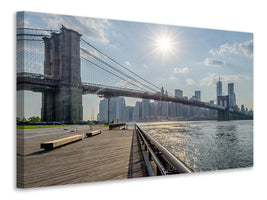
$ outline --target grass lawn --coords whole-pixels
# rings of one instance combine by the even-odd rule
[[[17,129],[32,129],[45,128],[49,128],[62,127],[77,126],[89,126],[87,125],[79,125],[81,124],[77,125],[73,124],[74,125],[17,125]],[[95,124],[91,126],[98,126],[107,127],[107,125],[99,124]]]

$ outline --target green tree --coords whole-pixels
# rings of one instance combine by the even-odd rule
[[[17,124],[21,122],[21,120],[18,116],[16,119]]]
[[[28,121],[31,123],[41,122],[41,118],[38,116],[33,116],[29,118],[28,117]]]
[[[28,122],[28,121],[24,116],[21,121],[22,122]]]

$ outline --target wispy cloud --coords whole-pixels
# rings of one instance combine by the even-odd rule
[[[187,78],[186,81],[187,85],[194,85],[195,83],[195,81],[193,79],[189,78]]]
[[[42,21],[46,23],[49,28],[54,29],[58,29],[63,25],[67,28],[75,29],[77,31],[82,34],[84,34],[85,39],[90,40],[95,40],[104,43],[109,43],[109,41],[107,37],[106,29],[111,26],[111,25],[108,20],[104,19],[95,19],[80,17],[71,16],[59,15],[45,15],[42,17]]]
[[[205,65],[212,66],[220,66],[225,65],[225,61],[219,60],[220,59],[210,58],[206,58],[205,61]]]
[[[210,50],[210,53],[215,56],[217,56],[226,57],[227,55],[234,54],[239,54],[244,55],[248,57],[252,57],[253,55],[253,40],[250,40],[243,43],[236,43],[232,45],[228,43],[221,45],[218,50],[213,50],[215,49]]]
[[[174,68],[174,73],[181,73],[186,74],[184,73],[189,73],[189,71],[188,67],[184,67],[182,68]]]

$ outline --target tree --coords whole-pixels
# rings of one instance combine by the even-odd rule
[[[28,117],[28,121],[31,123],[34,123],[41,122],[41,118],[38,116],[33,116],[29,118]]]
[[[18,116],[16,119],[17,124],[21,122],[21,120]]]

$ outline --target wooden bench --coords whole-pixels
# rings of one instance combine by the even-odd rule
[[[74,135],[76,136],[72,136],[60,139],[47,142],[41,143],[40,147],[45,149],[46,150],[51,150],[57,147],[77,141],[82,140],[84,137],[84,135]]]
[[[95,131],[94,131],[87,133],[86,134],[87,137],[91,137],[96,135],[101,134],[101,130],[97,130]]]
[[[118,123],[116,124],[109,124],[109,130],[116,129],[120,130],[125,129],[126,123]]]

